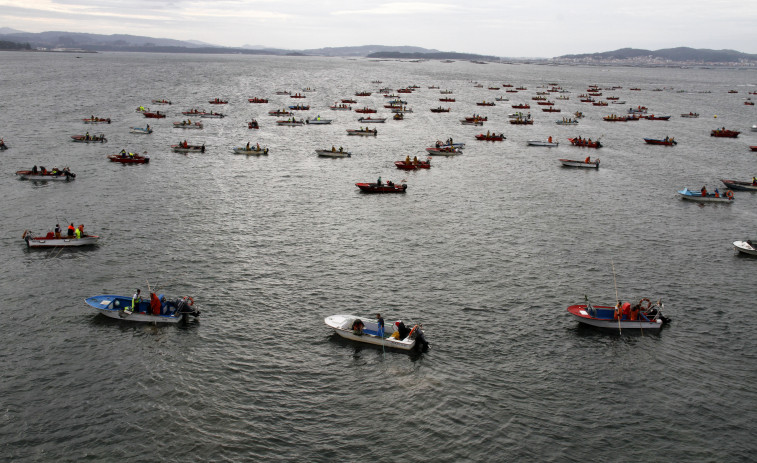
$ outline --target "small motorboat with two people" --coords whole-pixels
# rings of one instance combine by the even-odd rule
[[[261,147],[258,142],[254,145],[252,145],[248,142],[246,146],[233,148],[234,154],[255,155],[268,155],[269,151],[268,147]]]
[[[202,129],[205,127],[201,121],[193,122],[189,119],[178,122],[173,122],[173,127],[181,129]]]
[[[344,150],[341,146],[337,149],[336,147],[332,145],[331,149],[316,149],[315,151],[318,156],[321,157],[338,158],[351,157],[352,153]]]
[[[108,118],[104,118],[96,117],[93,115],[88,118],[83,119],[84,124],[90,124],[105,123],[110,124],[112,119]]]
[[[144,164],[149,163],[150,159],[146,154],[140,155],[132,152],[128,152],[123,148],[120,153],[113,155],[109,155],[108,158],[111,162],[117,162],[123,164]]]
[[[374,127],[374,129],[369,129],[368,127],[362,128],[358,129],[346,129],[347,131],[347,135],[368,136],[377,136],[377,131]]]
[[[417,348],[424,351],[428,349],[429,345],[425,338],[424,332],[421,325],[415,324],[410,328],[400,319],[386,326],[378,313],[375,317],[363,317],[342,314],[329,316],[324,319],[325,324],[334,330],[336,334],[345,339],[368,344],[407,351]]]
[[[279,126],[288,126],[292,127],[297,126],[301,126],[305,124],[304,120],[303,119],[297,120],[297,119],[293,117],[286,120],[277,120],[276,123]]]
[[[406,193],[407,185],[404,180],[397,184],[392,181],[387,181],[384,183],[380,176],[376,183],[356,183],[355,185],[359,188],[361,192],[368,193]]]
[[[76,228],[72,222],[68,227],[67,234],[63,236],[61,227],[57,223],[54,231],[48,231],[45,236],[34,236],[34,233],[29,230],[23,232],[22,238],[26,243],[28,248],[36,248],[77,247],[88,246],[97,244],[99,237],[94,235],[85,234],[83,223]]]
[[[91,135],[87,132],[83,135],[72,135],[71,138],[73,142],[90,143],[102,143],[107,142],[107,138],[102,134]]]
[[[194,152],[205,153],[205,144],[199,145],[195,145],[189,144],[187,140],[185,140],[175,145],[171,145],[171,147],[174,152],[187,154],[186,153]]]
[[[722,196],[717,188],[716,188],[714,193],[709,193],[704,185],[699,192],[692,191],[686,188],[677,192],[680,198],[685,200],[706,203],[732,203],[734,196],[732,190],[727,190]]]
[[[585,160],[581,161],[582,160],[559,159],[563,167],[593,168],[598,169],[600,162],[599,158],[592,160],[588,155]]]
[[[753,177],[751,181],[743,181],[722,179],[721,178],[721,182],[728,188],[732,190],[746,191],[757,192],[757,177]]]
[[[103,295],[93,296],[85,299],[86,303],[97,310],[101,314],[111,318],[135,322],[162,323],[170,323],[187,322],[190,316],[195,317],[200,317],[200,311],[194,308],[194,298],[187,296],[169,300],[163,295],[159,295],[151,290],[149,299],[143,300],[141,296],[141,290],[137,291],[132,297],[116,295]]]
[[[427,161],[419,160],[416,155],[411,161],[409,154],[404,161],[395,161],[395,165],[398,169],[405,170],[430,169],[431,165],[431,158],[429,157]]]
[[[255,119],[252,119],[251,121],[247,123],[249,129],[259,129],[260,127],[258,123]]]
[[[366,123],[384,123],[386,120],[386,118],[375,118],[368,116],[370,117],[360,117],[357,122]]]
[[[333,120],[331,119],[324,119],[319,115],[316,116],[311,119],[307,119],[306,118],[305,123],[309,125],[324,125],[331,124]]]
[[[674,138],[667,136],[666,137],[662,139],[658,139],[644,138],[644,141],[648,144],[657,145],[672,146],[677,145],[677,143]]]
[[[37,167],[36,165],[30,170],[20,170],[14,173],[22,180],[47,181],[70,181],[76,179],[76,174],[72,173],[68,167],[61,169],[55,167],[49,171],[43,166]]]
[[[426,148],[426,151],[431,155],[449,156],[453,156],[463,154],[463,149],[452,146],[446,145],[448,146],[442,146],[436,147],[438,146],[430,147]]]
[[[618,301],[615,306],[593,306],[586,297],[586,304],[568,306],[567,311],[581,323],[587,325],[599,328],[618,330],[621,334],[623,329],[642,330],[658,330],[664,325],[671,320],[663,315],[664,305],[660,299],[653,305],[649,298],[642,298],[638,303],[622,302]]]

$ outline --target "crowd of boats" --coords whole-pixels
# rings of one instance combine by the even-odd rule
[[[194,301],[186,297],[170,301],[150,290],[150,301],[143,301],[137,296],[100,295],[87,298],[86,303],[108,317],[137,321],[160,323],[174,323],[189,316],[198,316],[200,312],[192,308]],[[586,304],[568,306],[568,312],[582,323],[602,328],[657,330],[669,320],[662,313],[663,306],[660,300],[654,305],[644,298],[637,304],[617,302],[614,306],[593,306],[587,299]],[[409,330],[400,319],[386,328],[383,323],[352,315],[337,315],[325,318],[325,323],[340,336],[350,340],[406,350],[419,345],[428,347],[419,324]],[[24,231],[23,238],[29,248],[59,248],[89,246],[98,243],[99,236],[84,233],[82,225],[64,237],[59,229],[37,236],[29,230]],[[377,116],[378,110],[367,105],[354,109],[357,99],[343,97],[328,108],[334,111],[355,111],[360,127],[346,129],[346,135],[376,137],[380,132],[371,125],[386,123],[387,118]],[[733,190],[757,192],[757,176],[750,181],[722,179],[727,190],[710,192],[703,187],[698,192],[685,188],[677,193],[683,200],[707,203],[733,203]],[[438,140],[426,148],[428,159],[420,159],[415,155],[393,162],[398,170],[431,169],[431,156],[456,156],[462,154],[466,144],[450,137],[443,141]],[[312,105],[298,104],[268,111],[269,116],[277,117],[276,126],[330,125],[333,120],[316,116],[297,118],[294,111],[309,111]],[[379,90],[389,102],[384,106],[399,122],[414,111],[403,97],[418,90],[420,86],[408,86],[394,91],[388,88]],[[15,173],[20,179],[46,181],[50,180],[71,181],[77,177],[69,168],[49,170],[35,166],[30,170],[20,170]],[[187,118],[171,123],[174,129],[204,130],[204,123],[191,118],[224,118],[226,114],[195,108],[180,111]],[[625,116],[614,113],[601,117],[607,122],[666,121],[672,117],[649,114],[646,106],[629,107]],[[557,93],[555,100],[569,100],[568,92],[554,83],[531,99],[546,113],[561,112],[549,98]],[[383,181],[379,176],[376,182],[355,182],[359,191],[369,193],[405,193],[409,187],[406,182]],[[591,85],[579,100],[599,107],[626,103],[615,96],[607,96],[605,100],[597,100],[602,94],[601,88]],[[110,161],[125,164],[148,164],[151,158],[146,153],[140,154],[122,149],[119,153],[106,155]],[[600,158],[587,156],[583,159],[558,158],[559,162],[564,167],[599,169]],[[206,144],[183,140],[169,146],[176,153],[206,153]],[[334,158],[350,158],[354,153],[341,147],[332,146],[314,149],[317,157]],[[249,143],[231,149],[234,154],[261,156],[269,155],[269,147]],[[588,138],[578,135],[567,139],[571,146],[587,149],[600,149],[603,145],[599,138]],[[104,133],[71,135],[71,140],[80,143],[104,143],[108,141]],[[534,125],[532,114],[519,111],[507,115],[511,125]],[[474,136],[476,141],[501,142],[507,139],[504,133],[488,130]],[[460,120],[463,125],[482,126],[489,121],[489,117],[475,113]],[[679,143],[673,136],[661,138],[642,138],[646,144],[672,147]],[[733,243],[735,249],[746,254],[757,255],[757,250],[751,240],[740,240]],[[545,139],[527,140],[527,146],[557,148],[560,144],[550,136]],[[578,125],[584,114],[577,110],[572,115],[553,121],[558,125]],[[166,119],[167,113],[140,106],[136,110],[149,119]],[[710,136],[736,138],[741,131],[721,127],[712,130]],[[111,118],[92,115],[81,120],[85,124],[112,124]],[[301,92],[280,91],[275,94],[298,99],[308,98],[304,93],[314,91],[308,87]],[[510,98],[497,95],[493,101],[485,99],[476,102],[476,106],[491,107]],[[154,128],[148,125],[128,127],[131,134],[150,135]],[[515,89],[510,83],[499,86],[487,86],[491,90],[506,89],[507,94],[528,90],[523,85]],[[454,103],[453,90],[440,90],[439,102]],[[251,97],[246,100],[252,104],[269,104],[269,98]],[[451,112],[451,107],[429,107],[432,113],[444,114]],[[215,97],[207,101],[214,105],[228,105],[230,100]],[[245,123],[250,130],[260,130],[261,124],[255,119]],[[531,108],[530,104],[522,102],[509,105],[514,109],[527,110]],[[151,104],[168,105],[174,104],[168,99],[153,99]],[[698,112],[681,113],[681,118],[698,118]],[[374,92],[358,91],[354,97],[368,97]],[[10,148],[0,137],[0,151]],[[610,91],[617,91],[622,87],[611,87]]]

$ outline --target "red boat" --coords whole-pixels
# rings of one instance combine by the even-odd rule
[[[251,129],[258,129],[260,128],[258,123],[254,118],[252,121],[248,122],[248,128]]]
[[[602,145],[599,140],[593,141],[585,139],[580,137],[576,138],[568,138],[572,145],[575,146],[591,148],[597,148],[595,149],[601,148]]]
[[[264,99],[255,97],[256,98],[251,98],[247,100],[251,103],[268,103],[268,99]]]
[[[516,105],[512,105],[512,108],[517,109],[530,109],[530,105],[526,104],[518,104]]]
[[[734,131],[723,128],[721,129],[716,129],[711,131],[711,136],[716,137],[737,138],[740,133],[739,131]]]
[[[439,101],[444,102],[454,102],[456,101],[455,98],[440,98]]]
[[[502,134],[491,133],[491,134],[487,132],[487,134],[479,134],[474,137],[478,140],[487,141],[502,141],[506,139],[506,137]]]
[[[138,154],[121,152],[121,154],[113,155],[109,155],[108,159],[113,162],[118,162],[124,164],[142,164],[149,163],[149,156],[143,156]]]
[[[557,108],[549,107],[547,108],[542,108],[542,111],[545,112],[554,112],[558,113],[562,111],[561,110]]]
[[[529,117],[523,118],[519,117],[514,119],[510,119],[509,123],[515,125],[533,125],[534,121],[534,120]]]
[[[228,104],[228,100],[222,100],[218,98],[213,99],[215,100],[209,100],[209,103],[212,104]]]
[[[360,97],[371,96],[372,93],[370,92],[358,92],[354,95]]]
[[[395,164],[397,168],[404,170],[428,169],[431,167],[430,160],[425,161],[418,160],[414,161],[409,161],[411,162],[403,161],[396,161]]]
[[[297,93],[293,95],[290,95],[290,98],[298,98],[296,99],[306,98],[306,96],[299,93]]]
[[[349,104],[353,104],[357,103],[356,100],[352,99],[342,99],[341,102],[344,103]]]
[[[677,144],[677,143],[674,139],[669,137],[665,137],[664,139],[656,139],[644,138],[644,141],[648,144],[658,145],[673,146]]]
[[[105,123],[110,124],[112,119],[108,118],[103,118],[97,117],[91,116],[93,117],[83,119],[83,122],[86,123],[92,124],[97,123]]]
[[[479,106],[495,106],[495,103],[493,102],[488,102],[485,101],[481,102],[477,102],[476,104]]]
[[[670,119],[672,117],[670,116],[661,116],[649,115],[645,117],[648,120],[661,120],[666,121]]]
[[[753,151],[757,151],[757,146],[750,146],[750,150]]]
[[[363,192],[370,193],[405,193],[407,186],[406,184],[401,184],[397,185],[392,182],[388,181],[387,183],[358,183],[354,184]]]
[[[553,106],[554,104],[554,102],[548,101],[541,101],[537,102],[537,105],[548,106]]]
[[[152,112],[144,112],[143,115],[147,118],[166,118],[166,114],[159,111],[158,111],[154,113]]]
[[[754,102],[750,101],[745,101],[744,104],[747,105],[754,105]]]
[[[365,107],[361,109],[355,109],[354,111],[357,113],[377,113],[377,110]]]
[[[487,121],[488,121],[488,117],[484,117],[475,115],[476,116],[470,117],[465,117],[464,121],[468,122]]]
[[[592,102],[593,107],[594,106],[598,106],[602,107],[604,106],[608,106],[608,103],[603,101],[598,101],[600,102]]]
[[[397,93],[412,93],[413,90],[409,88],[404,88],[406,89],[399,89],[398,88]]]

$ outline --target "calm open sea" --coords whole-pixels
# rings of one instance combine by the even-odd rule
[[[598,461],[755,461],[757,429],[756,260],[733,254],[732,240],[757,237],[757,196],[738,192],[733,205],[699,205],[678,200],[676,189],[721,188],[720,178],[749,179],[757,173],[757,161],[747,146],[757,144],[755,107],[742,104],[757,82],[755,71],[715,69],[654,69],[377,61],[298,57],[208,56],[111,53],[88,54],[0,53],[0,135],[11,148],[0,155],[0,302],[0,452],[7,461]],[[170,296],[192,295],[204,315],[185,327],[124,324],[95,314],[82,300],[96,294],[131,294],[149,281]],[[423,355],[388,352],[341,341],[323,324],[323,317],[338,313],[422,321],[432,349]],[[621,300],[662,299],[673,322],[659,333],[605,333],[581,327],[564,309],[589,297],[595,303],[614,304],[613,263]],[[42,233],[70,221],[103,238],[90,250],[28,250],[20,237],[26,228]],[[534,126],[509,125],[510,104],[527,101],[551,81],[570,91],[558,115],[533,106]],[[376,124],[378,137],[347,137],[345,129],[359,127],[357,113],[330,111],[327,107],[362,90],[375,92],[352,106],[378,108],[386,124]],[[431,170],[406,173],[392,165],[407,155],[425,158],[424,148],[447,136],[468,144],[463,156],[433,159]],[[70,167],[78,176],[72,184],[17,181],[13,172],[36,165]],[[300,102],[312,107],[297,117],[333,118],[331,126],[278,127],[267,112]],[[378,87],[402,88],[411,84],[422,88],[404,97],[414,112],[393,122]],[[380,177],[409,184],[406,195],[361,195],[353,184]],[[596,107],[577,101],[589,84],[624,87],[602,96],[615,95],[628,104]],[[672,120],[607,123],[600,118],[639,104]],[[172,129],[190,107],[219,111],[228,117],[205,120],[204,131]],[[106,160],[123,148],[152,156],[149,165],[123,166]],[[557,159],[589,156],[602,158],[598,172],[561,168]],[[168,146],[184,139],[207,145],[205,154],[175,155]],[[237,156],[231,150],[250,141],[270,148],[268,157]],[[356,153],[349,159],[319,159],[313,151],[335,145]],[[578,135],[603,141],[602,150],[573,148],[566,139]],[[104,132],[107,144],[72,144],[70,135]],[[587,115],[577,127],[554,125],[554,121],[579,109]],[[743,132],[738,139],[710,138],[710,130],[723,126]],[[167,119],[147,120],[134,109],[141,105],[169,113]],[[489,116],[484,128],[460,125],[459,119],[476,113]],[[477,142],[473,136],[482,131],[505,132],[505,142]],[[676,137],[677,147],[646,146],[641,138]],[[527,147],[527,139],[559,140],[559,149]],[[275,95],[276,90],[298,91],[313,88],[303,101]],[[454,91],[455,103],[443,103],[431,84]],[[149,136],[129,134],[129,127],[149,123],[156,131]],[[517,94],[486,88],[506,83],[529,88]],[[84,125],[82,117],[112,117],[111,125]],[[511,98],[490,108],[475,105],[498,96]],[[453,108],[449,114],[430,113],[438,105]],[[251,97],[270,98],[270,104],[249,104]],[[208,105],[216,97],[230,100],[227,106]],[[260,121],[260,130],[246,129],[252,117]],[[689,111],[701,113],[697,120],[678,117]],[[172,106],[150,104],[165,97]]]

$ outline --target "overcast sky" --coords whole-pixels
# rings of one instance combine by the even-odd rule
[[[696,48],[731,49],[757,54],[757,0],[688,0],[570,0],[477,0],[406,1],[378,0],[310,0],[0,0],[0,25],[29,32],[62,31],[108,34],[121,33],[184,40],[198,40],[222,46],[262,45],[279,48],[298,49],[375,44],[386,45],[409,45],[448,51],[468,52],[507,57],[551,57],[565,54],[607,51],[625,47],[653,49],[687,46]]]

